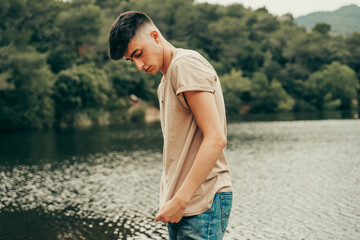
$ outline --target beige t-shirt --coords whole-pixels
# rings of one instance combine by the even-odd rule
[[[177,49],[174,53],[166,75],[162,79],[157,91],[160,105],[161,125],[164,139],[163,152],[163,170],[161,179],[160,194],[160,208],[175,195],[184,181],[193,163],[203,138],[202,132],[198,126],[194,117],[184,98],[183,92],[188,91],[207,91],[212,93],[215,99],[221,122],[226,136],[226,120],[224,102],[220,82],[215,70],[207,60],[195,51],[182,49]],[[232,191],[232,187],[228,167],[223,150],[210,174],[202,184],[193,196],[185,210],[184,216],[189,216],[203,213],[211,207],[214,195],[218,192]]]

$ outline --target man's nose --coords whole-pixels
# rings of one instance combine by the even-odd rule
[[[138,70],[142,70],[144,63],[141,61],[137,59],[134,59],[134,62]]]

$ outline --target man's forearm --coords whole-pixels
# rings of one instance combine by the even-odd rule
[[[194,194],[210,173],[214,166],[219,156],[226,144],[226,139],[223,137],[204,137],[197,154],[193,164],[185,180],[181,186],[179,190],[175,195],[174,198],[178,199],[182,203],[186,205],[188,204]]]

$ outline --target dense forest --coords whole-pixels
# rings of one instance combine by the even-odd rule
[[[317,24],[309,31],[297,24],[291,15],[273,16],[264,8],[254,10],[248,9],[240,4],[224,6],[204,3],[200,4],[190,0],[79,0],[67,1],[45,0],[1,0],[0,5],[0,129],[44,128],[74,126],[80,126],[87,123],[104,124],[143,119],[145,109],[151,105],[157,105],[156,89],[162,76],[154,76],[140,72],[131,63],[110,60],[107,54],[107,41],[109,28],[117,16],[122,12],[129,10],[138,10],[146,12],[154,21],[165,37],[176,47],[195,49],[205,56],[215,67],[221,79],[228,114],[263,113],[287,111],[340,110],[358,109],[360,69],[360,33],[356,32],[349,36],[335,36],[330,33],[331,26],[324,23]],[[142,99],[140,108],[132,110],[130,96],[133,94]]]

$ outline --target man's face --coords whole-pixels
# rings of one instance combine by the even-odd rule
[[[148,31],[145,29],[135,36],[129,43],[124,55],[125,59],[134,62],[138,70],[141,70],[145,72],[150,73],[154,75],[161,71],[163,66],[163,49],[161,45],[159,36],[156,31]]]

